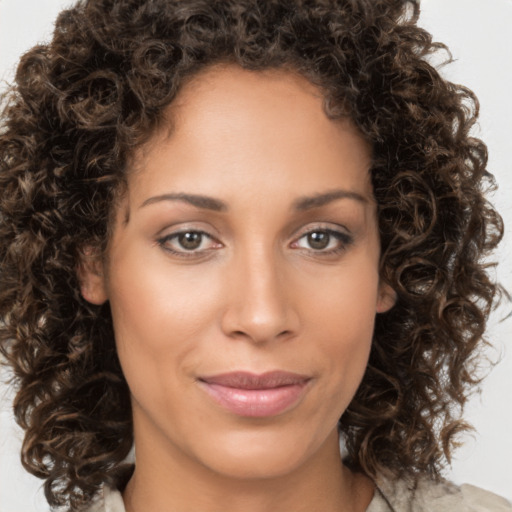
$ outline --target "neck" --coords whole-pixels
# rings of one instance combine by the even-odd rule
[[[156,512],[212,512],[219,510],[219,503],[224,512],[272,512],[276,510],[292,510],[296,512],[319,510],[326,512],[364,512],[373,496],[373,484],[367,477],[353,473],[343,465],[339,452],[337,435],[333,435],[311,459],[287,474],[265,478],[241,478],[220,474],[194,461],[174,447],[164,451],[153,437],[150,442],[136,443],[137,462],[134,473],[123,494],[126,512],[141,512],[145,510]]]

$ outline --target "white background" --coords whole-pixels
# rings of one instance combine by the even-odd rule
[[[498,278],[512,291],[512,218],[512,0],[422,0],[422,14],[420,24],[433,33],[434,39],[448,44],[457,62],[443,69],[443,73],[452,81],[466,85],[475,91],[481,102],[481,118],[475,133],[487,142],[490,153],[489,168],[496,176],[500,188],[495,194],[493,200],[500,210],[509,229],[497,257],[499,261]],[[496,492],[512,500],[512,356],[512,317],[502,323],[498,320],[512,310],[512,304],[493,316],[489,333],[496,352],[503,359],[484,383],[483,392],[471,401],[466,414],[478,431],[459,451],[447,476],[458,483],[467,482]],[[22,52],[38,42],[47,40],[51,35],[53,21],[61,8],[72,3],[68,0],[0,0],[0,79],[12,80],[16,62]],[[32,512],[49,511],[40,489],[41,482],[24,472],[19,462],[21,432],[15,426],[9,410],[10,406],[9,390],[4,384],[0,389],[0,512]]]

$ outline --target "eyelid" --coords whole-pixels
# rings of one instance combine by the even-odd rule
[[[313,225],[309,225],[299,231],[299,232],[293,239],[290,245],[293,247],[296,244],[303,238],[311,233],[320,232],[325,232],[337,239],[343,246],[330,249],[320,249],[296,247],[296,249],[311,252],[318,255],[328,255],[337,254],[346,250],[354,241],[354,237],[347,228],[337,225],[322,223]]]
[[[299,229],[294,236],[295,240],[299,238],[312,232],[319,231],[324,231],[347,236],[352,236],[351,230],[344,226],[339,224],[335,224],[330,222],[318,222],[316,223],[309,223],[305,226]]]
[[[289,245],[292,249],[311,253],[320,256],[325,256],[338,254],[345,251],[354,241],[354,237],[346,227],[336,224],[322,222],[320,223],[311,223],[299,230],[295,235]],[[218,236],[213,235],[211,231],[199,227],[187,225],[182,225],[171,230],[167,228],[160,233],[156,238],[156,242],[162,249],[171,254],[183,258],[199,258],[208,256],[211,252],[224,247]],[[175,248],[171,247],[171,241],[185,233],[197,233],[209,240],[208,247],[195,249]],[[321,232],[326,233],[338,242],[336,247],[326,248],[303,247],[299,246],[300,240],[312,233]]]
[[[205,230],[200,228],[188,226],[183,226],[167,233],[164,229],[164,234],[157,236],[156,243],[165,251],[176,256],[183,258],[197,258],[204,257],[212,251],[223,247],[223,245],[216,236]],[[197,233],[210,240],[214,246],[206,248],[193,250],[188,250],[184,248],[181,250],[174,249],[169,246],[169,242],[184,233]]]

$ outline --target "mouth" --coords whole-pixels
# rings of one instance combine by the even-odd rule
[[[289,410],[299,402],[306,392],[307,384],[311,381],[310,377],[294,373],[282,371],[274,371],[258,375],[248,372],[235,372],[205,377],[198,380],[201,386],[214,401],[224,409],[239,416],[250,417],[266,417],[278,415]]]

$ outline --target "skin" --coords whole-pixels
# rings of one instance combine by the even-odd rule
[[[255,512],[283,510],[364,511],[373,496],[373,485],[365,476],[352,474],[342,463],[338,447],[337,422],[355,394],[367,364],[376,314],[393,307],[394,293],[379,280],[379,240],[376,212],[369,175],[371,150],[349,120],[330,121],[323,112],[321,92],[303,78],[286,71],[253,72],[230,66],[217,66],[202,73],[185,86],[168,112],[169,123],[135,155],[126,193],[119,207],[105,263],[88,260],[81,271],[82,295],[94,304],[110,301],[119,356],[132,396],[137,466],[123,496],[127,511],[234,511]],[[277,415],[262,418],[242,417],[217,405],[198,383],[199,377],[239,370],[261,373],[275,369],[305,374],[311,379],[297,403]],[[196,249],[184,249],[176,232],[195,232],[200,243]],[[186,200],[168,197],[179,194],[209,196],[213,201]],[[313,244],[315,235],[328,244],[323,248]]]

